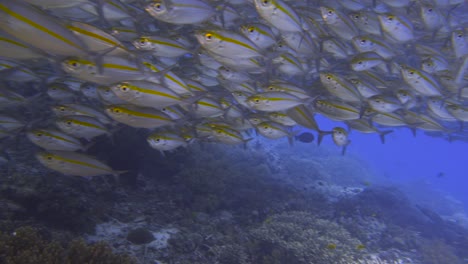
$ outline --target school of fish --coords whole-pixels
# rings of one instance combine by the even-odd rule
[[[349,131],[378,134],[382,140],[395,127],[407,127],[414,131],[422,130],[440,137],[467,138],[468,134],[463,125],[468,119],[468,2],[463,0],[309,0],[302,1],[271,0],[36,0],[0,0],[0,137],[4,140],[25,136],[41,149],[35,156],[44,166],[64,174],[86,177],[119,173],[85,151],[100,136],[110,136],[125,125],[147,131],[147,142],[152,148],[165,152],[199,141],[219,142],[230,145],[246,145],[253,136],[252,131],[270,139],[286,138],[313,141],[313,135],[296,136],[301,127],[318,132],[318,144],[324,136],[330,134],[335,144],[346,149],[350,142]],[[325,132],[314,119],[316,114],[341,123],[344,125]]]

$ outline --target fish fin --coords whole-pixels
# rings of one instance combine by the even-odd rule
[[[288,142],[290,147],[294,146],[294,137],[292,136],[288,136]]]
[[[120,177],[121,175],[126,173],[130,171],[126,170],[117,170],[119,171],[114,171],[113,170],[112,175],[117,185],[118,184],[120,183]]]
[[[96,11],[99,17],[99,21],[101,22],[103,27],[106,28],[111,28],[111,24],[107,20],[104,14],[104,9],[103,7],[106,1],[107,0],[96,0],[96,6],[95,4]]]
[[[243,149],[246,150],[247,148],[247,143],[250,141],[254,139],[255,138],[247,138],[249,139],[244,139],[243,142]]]
[[[380,139],[382,144],[385,144],[385,136],[388,134],[393,132],[393,130],[387,130],[385,131],[380,131],[378,132],[379,134]]]
[[[324,131],[320,130],[319,129],[318,134],[317,144],[319,147],[322,141],[324,136],[327,135],[334,133],[331,131]]]

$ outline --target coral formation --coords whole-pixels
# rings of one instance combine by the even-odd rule
[[[46,239],[35,229],[31,227],[21,227],[11,234],[0,233],[0,263],[11,264],[41,264],[43,263],[58,264],[131,264],[136,263],[135,260],[127,256],[114,254],[109,246],[103,243],[97,243],[92,245],[88,245],[82,239],[74,240],[64,247],[59,243],[54,241],[50,241]]]
[[[443,241],[439,239],[434,239],[430,240],[427,240],[421,243],[419,250],[422,257],[423,264],[444,264],[448,263],[453,264],[460,264],[464,262],[456,256],[453,248],[448,245]]]
[[[264,253],[256,255],[263,257],[254,261],[257,263],[297,263],[346,264],[355,262],[363,253],[356,248],[362,243],[358,239],[354,238],[343,228],[337,224],[328,220],[323,219],[319,219],[310,213],[294,211],[274,215],[266,219],[261,226],[252,230],[251,234],[255,242],[255,250]]]
[[[367,168],[359,166],[359,161],[349,157],[337,157],[309,145],[296,145],[293,151],[284,143],[274,145],[261,142],[248,149],[236,148],[227,150],[216,144],[193,145],[190,149],[179,149],[162,157],[143,142],[137,142],[124,130],[115,135],[117,140],[124,142],[118,146],[129,151],[119,151],[109,159],[115,168],[124,169],[124,160],[129,159],[128,165],[135,171],[127,175],[117,184],[105,177],[86,180],[35,170],[33,164],[28,170],[21,166],[12,167],[0,177],[0,229],[5,233],[0,236],[0,263],[37,263],[25,261],[26,255],[34,254],[34,261],[71,264],[79,262],[67,262],[70,253],[81,263],[95,263],[93,255],[101,258],[112,258],[113,263],[119,263],[108,247],[98,241],[105,241],[117,253],[130,255],[142,263],[189,263],[252,264],[301,263],[392,264],[397,263],[420,264],[450,263],[467,257],[468,237],[466,230],[427,208],[413,206],[399,189],[359,184],[370,176]],[[19,235],[30,241],[36,241],[34,245],[22,242],[27,248],[12,257],[12,241]],[[96,143],[95,155],[105,157],[112,153],[112,146],[106,141]],[[17,227],[32,224],[45,232],[24,232],[19,229],[14,236],[10,235]],[[65,242],[85,233],[85,241]]]

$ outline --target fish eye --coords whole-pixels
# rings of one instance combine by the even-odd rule
[[[156,142],[160,142],[160,139],[158,138],[155,139]]]
[[[253,100],[256,102],[254,103],[259,103],[261,101],[258,99]]]
[[[426,11],[431,12],[434,10],[431,8],[430,8]]]
[[[153,6],[156,10],[161,10],[162,8],[162,4],[160,3],[154,3]]]
[[[61,107],[58,109],[62,112],[63,112],[67,109],[65,107]]]
[[[387,19],[389,21],[393,21],[394,17],[395,16],[388,16]]]
[[[211,40],[213,36],[211,33],[207,33],[206,32],[205,37],[207,40]]]
[[[264,6],[269,4],[271,2],[268,0],[262,0],[262,3]]]
[[[368,40],[362,39],[361,39],[360,43],[363,44],[365,44],[367,41]]]
[[[355,15],[354,17],[355,19],[359,19],[360,16],[359,15]]]
[[[115,113],[120,113],[121,112],[120,109],[114,108],[113,111]]]
[[[39,137],[40,137],[44,134],[40,133],[35,134]]]
[[[416,72],[412,71],[407,72],[411,75],[412,75]]]
[[[358,64],[361,65],[363,64],[363,61],[359,61]]]
[[[128,91],[128,86],[124,85],[122,85],[121,84],[120,89],[125,92]]]
[[[78,67],[79,65],[79,63],[75,61],[70,61],[69,64],[70,65],[73,67]]]
[[[147,43],[147,40],[143,38],[141,39],[139,39],[139,43],[142,44],[142,45]]]
[[[255,31],[255,28],[253,27],[249,27],[248,30],[251,34],[252,33]]]
[[[72,122],[71,121],[67,121],[66,124],[68,125],[72,125]]]
[[[332,80],[332,78],[329,74],[327,77],[326,75],[327,80]]]
[[[328,15],[333,15],[334,11],[333,13],[333,10],[328,10]]]
[[[50,156],[45,157],[48,159],[46,160],[50,160],[49,161],[53,159],[53,158],[54,157]]]

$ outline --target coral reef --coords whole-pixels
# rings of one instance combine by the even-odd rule
[[[448,263],[453,264],[460,264],[464,262],[456,256],[454,248],[446,244],[443,240],[437,239],[430,239],[432,240],[427,240],[421,243],[419,250],[422,257],[423,264],[444,264]]]
[[[88,180],[67,177],[44,171],[27,159],[16,159],[21,164],[0,171],[0,204],[1,256],[0,263],[32,263],[19,258],[6,262],[10,248],[4,242],[26,234],[20,229],[13,238],[10,234],[20,226],[33,225],[40,231],[26,232],[37,237],[28,237],[32,241],[43,241],[16,257],[34,252],[35,260],[50,263],[61,256],[60,263],[70,264],[65,256],[82,252],[74,258],[84,263],[93,263],[89,256],[111,257],[109,247],[116,253],[130,255],[139,263],[183,263],[200,264],[213,263],[228,264],[325,263],[368,264],[433,264],[467,258],[468,238],[467,231],[461,227],[423,206],[414,206],[398,188],[362,185],[362,181],[372,178],[370,170],[353,157],[335,155],[336,151],[299,143],[291,150],[286,143],[267,144],[260,140],[249,148],[225,148],[221,145],[209,143],[179,149],[162,156],[142,142],[131,137],[126,128],[115,134],[115,140],[123,143],[114,146],[107,140],[96,143],[90,151],[116,168],[133,170],[115,183],[111,177],[98,177]],[[83,234],[86,241],[67,242]],[[123,148],[117,152],[112,148]],[[106,241],[107,247],[99,242]]]
[[[356,247],[362,244],[358,239],[351,237],[348,231],[337,224],[328,220],[322,219],[318,219],[310,213],[293,211],[274,215],[266,219],[260,227],[251,230],[251,234],[254,240],[255,250],[263,253],[255,255],[262,256],[261,260],[256,258],[255,263],[321,263],[345,264],[352,263],[358,260],[362,254]]]
[[[59,243],[54,241],[50,241],[44,238],[36,229],[29,227],[22,227],[10,234],[0,233],[0,263],[11,264],[40,264],[44,263],[57,264],[131,264],[136,263],[135,260],[127,256],[114,254],[109,246],[103,243],[98,243],[91,245],[86,244],[82,239],[74,240],[64,247]]]

